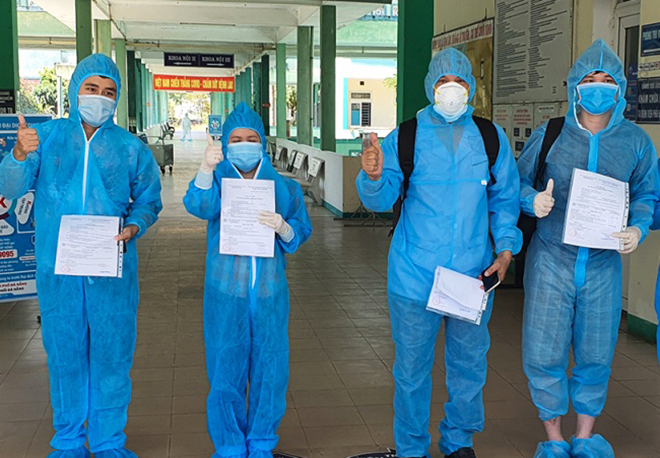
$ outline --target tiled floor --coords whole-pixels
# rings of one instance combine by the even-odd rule
[[[393,352],[386,303],[386,254],[389,241],[386,228],[345,228],[322,208],[312,207],[314,235],[298,254],[290,258],[288,274],[291,290],[291,377],[288,409],[280,430],[281,440],[279,450],[304,457],[338,458],[392,447],[392,377]],[[173,176],[163,177],[165,209],[159,222],[140,243],[141,297],[138,344],[133,372],[134,394],[128,426],[129,445],[141,458],[210,457],[212,448],[205,426],[205,394],[208,387],[203,366],[202,293],[205,244],[203,223],[187,215],[180,200],[201,156],[203,142],[181,146],[177,141],[177,163]],[[50,450],[48,443],[52,433],[46,364],[37,320],[37,302],[0,304],[0,458],[44,458]],[[499,293],[490,327],[493,345],[489,355],[490,371],[485,393],[487,421],[484,433],[475,437],[479,457],[495,458],[531,457],[544,432],[527,392],[525,377],[521,369],[521,328],[522,296],[520,291],[504,290]],[[612,442],[619,458],[660,457],[660,373],[654,347],[622,332],[613,370],[609,400],[596,428]],[[447,395],[443,382],[443,352],[438,350],[434,378],[432,417],[434,441],[438,439],[437,427]],[[566,420],[566,434],[574,427],[574,418]],[[439,456],[435,446],[431,454]]]

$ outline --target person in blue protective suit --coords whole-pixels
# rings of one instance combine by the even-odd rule
[[[523,341],[523,363],[532,397],[547,431],[548,441],[539,444],[535,457],[613,457],[615,452],[601,435],[591,435],[595,419],[599,416],[604,406],[621,316],[622,286],[621,254],[613,250],[598,250],[562,244],[565,215],[573,170],[580,169],[598,173],[629,183],[630,205],[627,229],[612,235],[623,240],[621,253],[632,253],[648,234],[657,198],[654,192],[658,187],[656,154],[652,141],[639,126],[624,119],[626,81],[621,61],[602,40],[597,40],[576,61],[568,76],[567,84],[569,108],[563,129],[548,154],[539,191],[533,188],[538,161],[546,126],[539,127],[530,138],[518,162],[521,179],[521,207],[526,214],[540,218],[528,251],[524,280],[525,298]],[[561,419],[568,411],[569,397],[578,416],[577,430],[570,446],[561,433]],[[571,343],[576,365],[569,380],[567,373]]]
[[[30,189],[35,189],[37,284],[44,346],[47,353],[55,434],[50,444],[55,450],[48,458],[87,458],[91,453],[85,446],[86,439],[96,458],[135,458],[136,454],[124,448],[127,436],[123,433],[127,420],[127,409],[131,399],[131,380],[129,376],[136,342],[138,294],[138,264],[136,242],[156,220],[161,209],[159,169],[151,152],[138,138],[114,124],[113,120],[121,85],[119,70],[109,57],[95,53],[81,61],[74,71],[69,87],[70,113],[68,118],[57,119],[28,129],[22,117],[17,143],[11,156],[0,163],[0,194],[9,199],[20,197]],[[62,215],[93,215],[116,216],[124,219],[124,230],[115,240],[125,243],[122,278],[65,276],[54,273],[60,222]]]
[[[436,268],[442,266],[476,278],[486,269],[489,276],[497,273],[503,279],[513,255],[521,249],[522,235],[516,226],[519,215],[519,179],[514,157],[504,131],[497,125],[496,130],[500,146],[497,160],[490,170],[484,141],[472,117],[473,109],[468,103],[473,99],[476,84],[468,58],[455,49],[446,49],[437,54],[430,64],[425,86],[430,105],[418,113],[414,165],[399,221],[394,233],[389,254],[388,281],[388,298],[393,338],[396,348],[393,372],[395,381],[394,434],[398,457],[426,457],[432,439],[428,432],[432,384],[431,377],[437,335],[444,320],[446,328],[446,381],[449,397],[440,427],[441,437],[439,444],[441,452],[452,458],[474,457],[472,435],[483,430],[485,421],[482,394],[487,372],[487,352],[491,343],[487,326],[492,311],[493,295],[479,326],[426,310]],[[357,179],[358,192],[365,207],[375,211],[388,211],[402,193],[403,174],[398,159],[398,128],[379,146],[376,136],[372,134],[372,146],[363,150],[361,171]],[[494,240],[494,247],[489,236],[490,230]],[[494,262],[494,250],[498,255]]]
[[[184,198],[184,204],[189,213],[207,221],[207,250],[204,296],[204,329],[206,360],[210,389],[207,401],[208,430],[215,447],[213,458],[230,457],[270,458],[278,442],[277,429],[285,412],[289,354],[288,333],[289,293],[285,272],[285,254],[295,252],[311,235],[312,229],[300,186],[292,180],[283,177],[274,169],[266,152],[267,144],[262,119],[242,102],[228,117],[223,126],[222,147],[214,146],[211,137],[203,161]],[[276,213],[262,212],[258,222],[275,231],[275,253],[273,258],[228,255],[219,253],[222,178],[268,180],[275,184]],[[249,409],[245,406],[249,383]]]
[[[658,195],[659,199],[656,205],[654,215],[654,221],[651,227],[651,230],[660,230],[660,189],[658,189]],[[656,284],[655,303],[656,312],[659,319],[660,317],[660,268],[659,268],[657,280]],[[658,359],[660,363],[660,326],[658,326],[657,335],[657,345]],[[660,161],[658,162],[659,168],[659,183],[660,181]]]

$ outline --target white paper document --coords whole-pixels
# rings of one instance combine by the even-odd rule
[[[574,168],[566,212],[563,243],[570,245],[595,249],[602,249],[617,250],[622,248],[622,240],[612,237],[612,233],[623,231],[627,225],[629,206],[629,187],[627,183],[599,174]]]
[[[220,233],[220,254],[262,257],[274,257],[275,234],[273,230],[258,223],[258,216],[261,211],[275,212],[275,186],[273,180],[241,179],[222,178],[222,203]]]
[[[61,220],[58,241],[55,269],[55,274],[62,275],[98,277],[121,277],[122,273],[123,251],[123,243],[119,243],[113,239],[121,232],[121,218],[108,216],[72,215],[64,215]]]
[[[488,302],[488,295],[481,288],[483,283],[479,280],[443,267],[437,267],[433,286],[427,306],[427,310],[449,316],[479,325],[483,313],[486,309]]]

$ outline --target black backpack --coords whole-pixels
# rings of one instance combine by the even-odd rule
[[[399,126],[398,143],[399,164],[403,174],[403,187],[402,194],[397,200],[393,207],[393,225],[389,235],[392,236],[401,215],[403,201],[406,196],[414,166],[414,154],[417,126],[417,119],[414,118],[404,122]],[[474,116],[472,117],[478,128],[482,137],[488,159],[492,185],[496,182],[492,169],[496,162],[498,157],[500,146],[499,138],[494,124],[486,119]],[[548,152],[561,131],[565,117],[549,119],[539,156],[535,179],[534,188],[538,186],[545,167],[545,163]],[[536,228],[536,218],[521,214],[517,225],[523,233],[523,251],[526,251],[527,247]]]
[[[565,121],[565,117],[551,118],[547,125],[538,159],[537,168],[534,180],[533,187],[538,191],[543,191],[538,189],[546,166],[546,161],[549,151],[561,132]],[[525,253],[536,229],[537,223],[537,217],[533,216],[529,216],[521,212],[517,226],[522,231],[523,237],[523,244],[521,253]]]

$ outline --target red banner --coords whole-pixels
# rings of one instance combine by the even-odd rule
[[[233,93],[235,90],[235,77],[207,77],[185,76],[163,75],[153,75],[153,85],[155,90],[166,91],[180,91],[185,92],[189,91],[206,92],[228,92]]]

